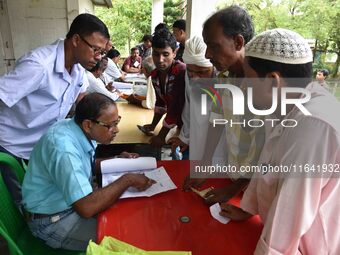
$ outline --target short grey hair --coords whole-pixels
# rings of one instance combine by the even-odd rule
[[[151,71],[152,71],[156,68],[153,61],[152,56],[149,56],[145,58],[142,62],[142,66],[145,70],[147,73],[151,73]]]

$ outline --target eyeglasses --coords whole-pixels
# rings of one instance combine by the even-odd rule
[[[106,51],[96,47],[96,46],[91,45],[90,43],[81,36],[79,34],[79,36],[83,42],[85,42],[93,51],[95,55],[101,55],[101,57],[104,57],[107,53]]]
[[[101,121],[95,120],[90,120],[93,122],[101,126],[105,127],[109,130],[113,130],[112,129],[117,127],[121,119],[121,116],[118,116],[118,119],[111,124],[107,124]]]

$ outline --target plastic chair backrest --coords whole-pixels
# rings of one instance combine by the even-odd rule
[[[8,154],[1,152],[0,153],[0,164],[5,164],[9,166],[15,174],[19,183],[22,184],[24,178],[25,172],[25,171],[18,161],[15,158]]]
[[[0,234],[5,238],[8,243],[9,250],[11,251],[11,254],[22,254],[19,248],[15,242],[23,230],[26,226],[26,223],[24,219],[17,208],[12,199],[3,180],[2,175],[0,175],[0,202],[1,200],[0,207]]]

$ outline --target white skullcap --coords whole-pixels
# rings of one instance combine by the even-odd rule
[[[306,40],[302,36],[295,32],[288,30],[279,28],[263,32],[253,38],[245,47],[245,56],[249,56],[281,63],[290,64],[304,64],[313,61],[313,57],[312,52]]]
[[[194,36],[186,41],[183,56],[182,56],[184,63],[196,65],[202,67],[210,67],[213,65],[212,64],[209,60],[205,58],[205,54],[206,50],[207,47],[202,38],[198,37],[199,36]]]

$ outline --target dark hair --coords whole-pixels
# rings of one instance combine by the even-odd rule
[[[258,58],[254,57],[246,57],[248,61],[250,67],[255,70],[258,75],[263,78],[267,74],[271,72],[277,71],[281,74],[282,78],[286,78],[285,80],[288,86],[296,87],[300,87],[305,88],[312,80],[312,73],[313,75],[312,66],[312,61],[305,64],[286,64]]]
[[[110,98],[103,94],[99,93],[92,93],[85,95],[79,102],[76,106],[75,113],[75,119],[76,123],[81,124],[84,120],[88,119],[89,120],[96,120],[100,117],[102,110],[108,109],[107,108],[111,105],[116,105],[114,101]]]
[[[132,53],[136,50],[140,51],[139,50],[139,48],[137,47],[133,47],[132,49],[131,47],[130,53]]]
[[[322,69],[317,71],[323,73],[323,76],[326,77],[329,75],[329,71],[326,69]]]
[[[115,49],[111,49],[107,52],[106,56],[111,59],[115,57],[117,57],[121,55],[119,51]]]
[[[152,42],[152,35],[146,34],[145,34],[142,39],[143,42],[148,41]]]
[[[164,29],[168,29],[168,26],[164,23],[160,23],[155,27],[154,32],[155,33],[159,30]]]
[[[152,40],[152,48],[159,48],[163,49],[170,46],[173,51],[176,49],[176,40],[174,36],[167,28],[163,28],[154,33]]]
[[[208,30],[213,23],[217,21],[223,28],[223,31],[226,36],[231,36],[242,35],[245,41],[245,44],[249,42],[254,35],[254,28],[252,20],[250,16],[247,11],[239,6],[233,5],[229,7],[221,10],[212,15],[209,19],[204,22],[203,30]]]
[[[103,57],[100,61],[97,62],[95,66],[91,69],[89,71],[93,73],[94,72],[100,69],[104,66],[104,60],[108,61],[106,60],[108,60],[107,57]]]
[[[173,24],[173,28],[177,28],[184,31],[185,33],[186,29],[186,20],[182,19],[178,19],[180,20],[176,20]]]
[[[110,38],[109,32],[107,26],[97,17],[93,15],[85,13],[86,14],[81,14],[76,17],[73,21],[70,27],[70,29],[66,36],[67,39],[70,39],[74,34],[78,34],[84,37],[88,35],[90,35],[95,32],[98,32],[108,39]]]

